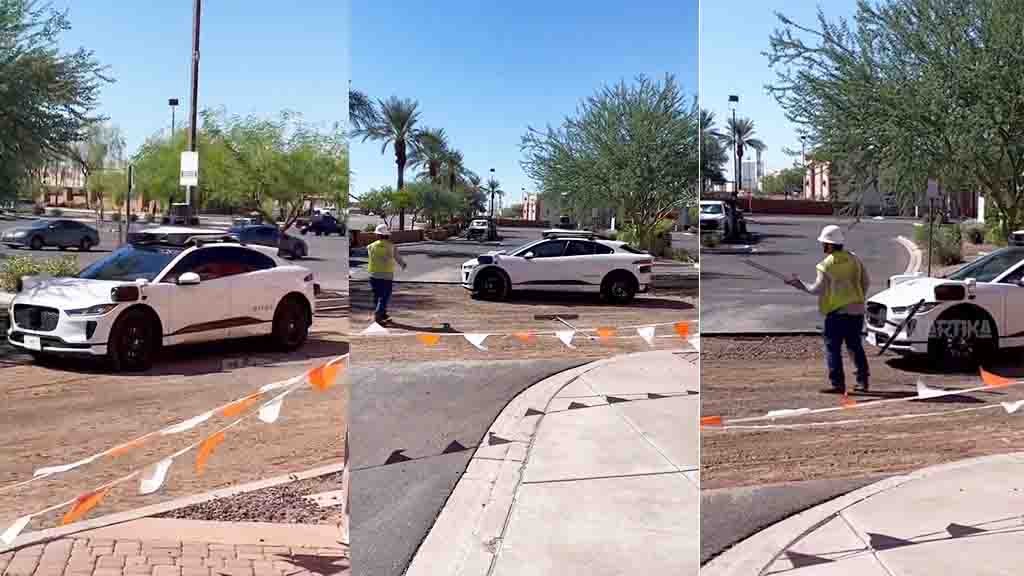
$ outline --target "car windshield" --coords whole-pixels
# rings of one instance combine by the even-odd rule
[[[721,214],[723,210],[722,209],[722,205],[718,204],[704,204],[700,206],[700,214]]]
[[[31,228],[45,228],[55,221],[47,220],[37,220],[30,225]]]
[[[471,226],[476,227],[483,227],[487,226],[487,221],[483,220],[476,220],[472,221]]]
[[[990,282],[1024,259],[1024,247],[1013,247],[999,250],[968,264],[946,277],[951,280],[965,280],[972,277],[978,282]]]
[[[85,279],[117,281],[131,281],[142,279],[152,282],[160,272],[164,270],[182,251],[178,249],[154,246],[127,245],[90,265],[80,272],[78,277]]]

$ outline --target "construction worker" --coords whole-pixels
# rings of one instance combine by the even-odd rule
[[[375,307],[374,320],[379,323],[387,322],[390,318],[387,313],[387,307],[392,293],[394,272],[396,261],[404,270],[407,265],[400,255],[397,246],[390,241],[390,230],[386,224],[381,224],[376,227],[377,240],[368,246],[368,269],[370,282],[374,295],[374,303]]]
[[[846,393],[843,363],[841,351],[844,343],[853,357],[857,372],[856,377],[858,390],[867,391],[869,384],[869,369],[861,335],[864,328],[865,296],[871,281],[863,264],[855,254],[844,249],[844,234],[839,226],[829,225],[823,228],[818,238],[826,257],[816,266],[817,276],[815,284],[808,286],[795,274],[785,283],[805,292],[818,295],[819,310],[824,316],[824,336],[829,379],[834,392]]]

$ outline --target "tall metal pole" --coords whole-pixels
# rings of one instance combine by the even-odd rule
[[[933,237],[934,215],[934,199],[929,197],[929,225],[928,244],[929,248],[928,253],[928,277],[931,277],[931,269],[932,253]]]
[[[191,86],[191,98],[190,109],[191,121],[188,136],[188,147],[189,151],[195,152],[197,147],[198,87],[198,82],[200,55],[200,33],[201,11],[201,0],[194,0],[194,9],[192,63]],[[186,196],[187,218],[190,224],[192,216],[192,187],[188,186]]]
[[[736,129],[736,110],[734,106],[732,111],[734,148],[733,150],[734,158],[734,195],[738,200],[738,195],[741,176],[740,167],[740,163],[738,155],[739,145],[738,133]]]

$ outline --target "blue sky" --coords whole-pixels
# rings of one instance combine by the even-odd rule
[[[819,3],[803,0],[764,2],[756,0],[734,0],[727,2],[704,1],[701,6],[701,74],[700,99],[702,107],[715,111],[719,129],[724,129],[726,118],[732,115],[727,100],[731,93],[741,97],[736,117],[749,117],[754,121],[756,134],[768,147],[762,157],[767,171],[791,166],[796,158],[786,155],[782,149],[800,150],[800,139],[794,128],[786,119],[783,111],[764,90],[765,85],[774,82],[776,76],[763,53],[768,49],[770,35],[780,24],[774,12],[780,12],[801,25],[815,27]],[[830,0],[822,5],[828,19],[851,16],[855,6],[854,0]],[[731,179],[731,159],[726,168]]]
[[[419,100],[422,126],[444,127],[453,145],[464,152],[467,167],[486,179],[492,167],[506,194],[505,206],[521,198],[521,188],[535,191],[520,167],[520,138],[529,126],[543,128],[547,123],[556,124],[575,111],[577,104],[603,86],[642,74],[658,78],[672,72],[688,94],[697,95],[697,0],[647,0],[641,3],[572,0],[511,2],[470,0],[424,0],[392,1],[356,0],[352,7],[352,85],[377,99],[395,95]],[[396,184],[396,170],[391,147],[382,156],[379,143],[352,140],[353,193],[359,195],[374,187]]]
[[[289,9],[281,2],[234,0],[209,0],[203,3],[199,97],[199,108],[225,106],[231,114],[271,116],[286,108],[302,113],[307,121],[327,125],[347,119],[347,91],[350,65],[349,0],[304,0],[302,10]],[[124,130],[130,154],[153,133],[169,130],[171,119],[167,98],[178,97],[177,126],[184,127],[188,119],[192,32],[192,1],[132,0],[55,0],[55,8],[69,7],[72,30],[63,34],[61,44],[64,49],[83,47],[93,50],[117,81],[103,90],[101,111]]]

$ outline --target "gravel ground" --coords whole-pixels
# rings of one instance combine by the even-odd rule
[[[339,524],[343,514],[343,506],[320,507],[303,496],[342,489],[342,476],[341,472],[240,494],[230,497],[217,499],[175,510],[159,516],[166,518],[219,521],[317,524]]]
[[[702,488],[706,489],[905,472],[927,466],[975,456],[1024,450],[1024,427],[1020,427],[1021,414],[1005,414],[998,402],[1024,399],[1024,386],[927,400],[902,402],[775,421],[779,424],[858,420],[853,422],[825,426],[723,430],[709,425],[702,430]],[[819,408],[839,406],[839,396],[822,391],[828,388],[821,337],[711,338],[702,339],[702,415],[730,418],[762,415],[770,410],[794,408]],[[858,402],[916,396],[916,382],[919,378],[933,388],[966,388],[979,385],[981,379],[974,373],[941,373],[923,361],[890,355],[879,357],[875,348],[867,347],[872,376],[871,392],[852,395]],[[1024,377],[1024,355],[1010,350],[986,369],[1008,377]],[[881,420],[877,418],[926,413],[944,414],[911,419]],[[846,354],[847,378],[851,384],[854,370]],[[985,407],[990,409],[952,414],[956,410]]]

